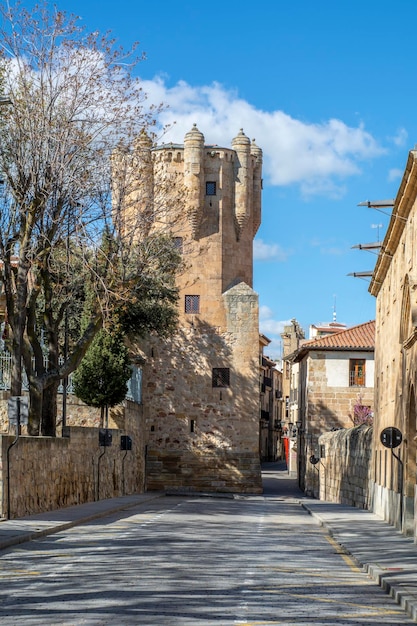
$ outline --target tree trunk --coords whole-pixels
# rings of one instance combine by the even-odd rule
[[[59,384],[59,380],[48,385],[43,392],[42,412],[41,429],[41,435],[55,437],[56,433],[57,407],[57,396]]]
[[[42,396],[43,398],[42,390],[38,389],[38,387],[32,384],[30,387],[29,399],[30,399],[29,413],[28,426],[28,431],[29,435],[34,436],[39,436],[40,432],[40,426],[42,411]]]
[[[20,346],[13,339],[11,354],[11,396],[20,396],[22,391],[22,354]]]

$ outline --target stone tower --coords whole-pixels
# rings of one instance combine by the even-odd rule
[[[152,228],[168,227],[183,255],[185,269],[178,278],[179,294],[179,326],[176,335],[168,340],[151,339],[143,348],[143,405],[147,431],[147,489],[183,489],[216,491],[261,492],[259,449],[259,346],[258,297],[252,288],[253,266],[253,239],[261,222],[262,150],[241,131],[232,141],[232,149],[205,144],[204,137],[195,125],[185,136],[184,144],[167,144],[152,148],[144,135],[139,138],[130,175],[139,178],[138,187],[146,187],[141,200],[131,204],[131,211],[149,211],[149,201],[162,207],[160,219],[154,221]]]

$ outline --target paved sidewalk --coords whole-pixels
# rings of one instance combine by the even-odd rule
[[[0,521],[0,550],[15,545],[64,530],[119,511],[131,508],[164,495],[162,492],[152,492],[143,494],[131,495],[73,506],[50,512],[42,513],[16,519]]]
[[[417,624],[417,547],[411,538],[406,537],[379,517],[371,512],[344,505],[303,498],[301,504],[329,533],[338,544],[353,558],[356,563],[392,597]]]
[[[265,497],[280,495],[299,499],[300,503],[327,531],[351,559],[392,597],[417,624],[417,546],[412,539],[404,536],[392,526],[373,513],[350,506],[321,501],[306,497],[300,490],[296,479],[289,478],[283,462],[267,463],[262,465],[264,492]]]

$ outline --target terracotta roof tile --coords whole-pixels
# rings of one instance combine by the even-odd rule
[[[299,350],[299,355],[304,354],[311,350],[322,349],[340,349],[345,350],[350,349],[355,350],[373,350],[375,346],[375,320],[367,322],[327,336],[314,339],[303,343]]]

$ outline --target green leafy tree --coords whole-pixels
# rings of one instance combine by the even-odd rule
[[[128,389],[127,383],[131,375],[128,351],[124,343],[124,338],[121,332],[112,333],[102,329],[94,339],[73,377],[75,394],[89,406],[101,408],[101,424],[107,427],[108,423],[107,413],[109,408],[121,403],[125,397]],[[106,418],[102,419],[105,413]]]

